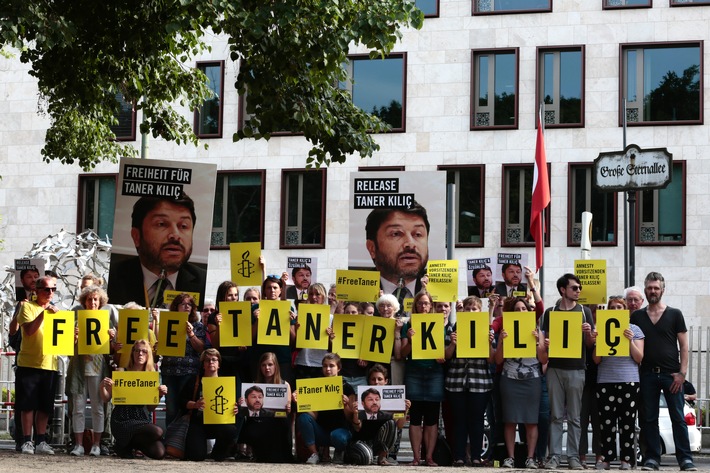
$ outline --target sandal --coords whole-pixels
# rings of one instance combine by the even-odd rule
[[[432,460],[434,459],[427,459],[425,465],[431,467],[437,467],[438,465],[437,463]]]

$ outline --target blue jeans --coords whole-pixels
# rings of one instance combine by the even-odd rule
[[[550,407],[549,397],[547,387],[546,375],[542,375],[542,390],[539,410],[538,423],[538,439],[535,452],[537,458],[543,460],[546,458],[549,439]]]
[[[659,416],[659,401],[662,390],[668,406],[669,415],[671,420],[677,460],[679,465],[692,460],[692,455],[690,449],[687,425],[684,418],[684,394],[682,389],[676,393],[670,393],[670,387],[673,382],[673,376],[668,373],[654,373],[650,371],[641,371],[640,376],[640,392],[641,398],[640,421],[641,433],[645,440],[646,446],[644,462],[651,461],[659,465],[661,457],[661,445],[658,422]]]
[[[303,413],[298,416],[297,421],[298,428],[304,443],[307,447],[315,444],[323,447],[332,445],[336,451],[344,451],[352,437],[351,432],[345,428],[338,428],[330,432],[328,432],[318,424],[315,418],[309,414]]]
[[[481,456],[484,428],[484,417],[489,400],[491,395],[490,391],[478,393],[463,391],[465,392],[452,392],[446,391],[448,396],[454,418],[453,417],[454,429],[454,460],[466,460],[466,446],[470,439],[471,452],[471,460],[480,460]]]

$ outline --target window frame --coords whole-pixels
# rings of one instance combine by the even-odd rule
[[[354,61],[379,61],[389,59],[402,58],[402,85],[401,83],[402,93],[401,97],[402,103],[402,109],[401,116],[402,126],[398,128],[393,127],[385,133],[406,133],[407,86],[407,52],[391,52],[382,59],[371,59],[369,54],[351,54],[347,55],[348,61],[345,67],[348,78],[345,82],[344,90],[348,91],[352,102],[353,93],[353,89],[356,85],[353,81],[353,69]],[[371,111],[364,110],[367,114]]]
[[[617,6],[613,5],[609,5],[609,0],[602,0],[602,9],[605,10],[633,9],[646,8],[652,8],[653,4],[653,0],[647,0],[648,3],[645,5],[619,5]]]
[[[474,242],[459,242],[458,237],[458,233],[460,214],[460,190],[456,189],[454,204],[457,210],[454,212],[456,235],[454,248],[481,248],[485,247],[485,187],[486,180],[485,178],[486,164],[473,164],[471,165],[438,165],[437,170],[446,172],[479,169],[481,174],[480,179],[480,193],[479,197],[480,203],[480,220],[479,229],[480,239],[478,243]],[[447,192],[448,190],[448,182],[447,184]],[[450,211],[447,208],[447,213]]]
[[[535,247],[535,241],[508,243],[506,238],[507,230],[508,212],[506,208],[508,201],[508,195],[507,174],[509,170],[516,169],[527,169],[534,170],[534,164],[529,164],[518,163],[516,164],[502,164],[501,223],[500,233],[501,247]],[[550,247],[550,230],[552,227],[550,218],[552,202],[551,201],[544,211],[545,227],[549,229],[544,234],[544,247]],[[551,164],[547,162],[548,174],[552,182]],[[523,208],[523,212],[530,212],[530,206]],[[532,198],[532,188],[529,189],[530,198]],[[523,216],[523,222],[526,220]]]
[[[548,7],[544,9],[531,9],[509,10],[502,10],[480,11],[477,10],[477,0],[472,0],[472,16],[489,15],[519,14],[540,13],[551,13],[553,10],[553,0],[548,0]]]
[[[698,0],[692,0],[693,3],[687,3],[687,1],[685,2],[681,2],[678,0],[669,0],[669,6],[672,7],[689,7],[706,6],[710,6],[710,0],[702,0],[702,3],[694,3],[694,2]]]
[[[130,127],[131,131],[129,135],[121,136],[117,136],[112,126],[111,129],[115,137],[114,141],[120,142],[124,142],[135,141],[137,136],[136,131],[136,126],[137,114],[135,106],[136,105],[135,101],[131,103],[132,107],[131,114],[131,123]],[[126,101],[121,92],[116,92],[116,98],[119,103],[124,103],[128,104],[129,102]],[[118,97],[120,93],[120,101]]]
[[[591,171],[588,181],[589,189],[588,187],[589,199],[593,198],[591,193],[595,191],[593,175],[594,169],[593,163],[585,162],[569,162],[568,165],[567,181],[568,185],[567,196],[567,247],[580,247],[580,242],[574,240],[573,236],[574,226],[576,223],[574,214],[575,208],[574,203],[574,176],[573,171],[580,169],[587,169]],[[610,241],[603,241],[591,240],[592,247],[609,247],[618,246],[618,192],[607,192],[612,194],[613,217],[612,215],[614,238]],[[603,191],[596,189],[598,193]]]
[[[536,95],[536,104],[542,103],[542,95],[541,91],[544,86],[543,74],[544,66],[544,61],[541,60],[543,54],[552,52],[557,53],[578,51],[581,55],[580,88],[581,101],[580,106],[580,122],[576,123],[545,123],[545,128],[585,128],[585,114],[586,96],[585,92],[586,84],[585,80],[586,70],[586,58],[584,45],[569,45],[567,46],[553,46],[537,47],[536,54],[536,87],[535,91]],[[547,110],[546,105],[543,104],[543,118]],[[555,61],[557,62],[556,68],[560,69],[559,61]],[[559,84],[555,93],[559,93],[560,86]],[[557,108],[559,114],[559,99]]]
[[[676,173],[673,169],[678,164],[681,168],[681,184],[682,188],[680,192],[681,198],[682,213],[681,220],[681,230],[682,236],[680,240],[676,241],[665,241],[661,240],[651,241],[642,241],[640,238],[640,233],[642,222],[642,190],[637,191],[635,206],[635,244],[638,246],[686,246],[687,238],[687,228],[686,224],[687,218],[687,161],[683,160],[674,160],[671,167],[672,171],[671,177],[677,178]],[[659,189],[651,189],[655,194]]]
[[[223,134],[223,118],[225,105],[224,100],[225,65],[225,60],[212,60],[208,61],[196,61],[196,68],[204,67],[219,66],[220,70],[219,104],[218,123],[218,133],[199,133],[200,115],[200,109],[203,105],[199,108],[194,110],[193,115],[193,130],[196,136],[200,139],[209,139],[222,138]]]
[[[512,48],[495,48],[475,49],[471,50],[471,86],[470,112],[469,116],[470,122],[470,130],[519,129],[519,123],[520,75],[520,48],[514,47]],[[508,54],[513,53],[515,57],[515,90],[514,113],[514,123],[509,125],[490,125],[484,126],[476,125],[477,102],[478,92],[480,88],[477,72],[477,57],[484,55]],[[491,113],[495,120],[495,108],[490,105],[486,107],[491,109]],[[489,77],[494,71],[495,67],[489,67]]]
[[[704,119],[704,40],[698,40],[696,41],[681,41],[657,42],[623,43],[619,45],[619,86],[618,93],[619,113],[618,117],[619,121],[618,127],[623,127],[624,121],[624,95],[626,92],[626,75],[627,77],[626,54],[626,50],[639,50],[662,49],[670,47],[686,47],[695,46],[699,48],[698,57],[700,66],[699,77],[699,96],[698,100],[699,110],[698,119],[690,120],[662,121],[632,121],[626,120],[626,126],[673,126],[704,125]],[[643,116],[643,108],[641,108],[640,116]],[[641,76],[641,85],[645,79]],[[627,100],[626,107],[630,104]]]
[[[280,207],[279,230],[279,249],[322,249],[326,248],[326,219],[327,185],[327,168],[311,169],[295,168],[281,169],[281,194]],[[316,244],[301,244],[295,245],[287,244],[286,239],[286,220],[288,216],[288,198],[287,179],[289,175],[294,173],[303,174],[307,172],[320,172],[322,189],[321,194],[321,212],[320,235],[320,243]]]
[[[259,240],[261,244],[261,248],[264,249],[265,230],[265,206],[266,202],[265,198],[266,176],[266,170],[260,169],[242,169],[238,170],[222,170],[217,172],[217,178],[221,176],[227,176],[243,174],[253,174],[258,175],[261,183],[260,200],[260,216],[259,220],[260,224],[259,233]],[[212,245],[212,234],[216,228],[214,225],[214,219],[213,217],[212,226],[210,232],[210,250],[220,250],[229,249],[232,242],[229,242],[225,245]],[[223,218],[226,218],[227,212],[227,207],[225,204]],[[215,193],[215,201],[213,205],[213,211],[217,204]],[[225,228],[225,233],[228,233],[228,226],[220,227],[221,228]],[[219,183],[219,178],[215,181]]]
[[[115,187],[117,188],[118,180],[118,173],[93,173],[89,174],[78,174],[78,191],[77,208],[76,231],[79,234],[92,227],[84,226],[85,222],[86,204],[87,199],[86,188],[86,182],[90,180],[98,181],[99,179],[106,178],[113,178]],[[115,221],[115,201],[116,197],[114,194],[114,214],[111,221]],[[99,235],[100,239],[104,237],[104,235]],[[93,231],[98,233],[96,229],[92,229]],[[114,237],[111,234],[111,239]],[[98,205],[98,198],[96,205]],[[98,216],[98,211],[96,213]]]

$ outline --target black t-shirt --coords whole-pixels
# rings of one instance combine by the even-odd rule
[[[345,416],[344,409],[336,409],[338,410],[319,411],[317,417],[317,422],[322,428],[328,432],[331,432],[339,428],[349,428],[349,423]],[[343,381],[343,388],[342,393],[348,397],[356,395],[355,391],[349,383]]]
[[[640,309],[631,314],[630,322],[640,327],[645,336],[644,347],[644,355],[641,366],[641,371],[649,371],[658,367],[662,373],[677,373],[680,369],[680,363],[677,333],[685,333],[687,330],[682,312],[677,308],[667,307],[655,325],[648,316],[647,308]]]
[[[584,370],[586,367],[586,348],[584,336],[582,337],[582,346],[579,358],[549,358],[548,367],[566,370]],[[590,309],[577,303],[574,308],[568,311],[563,310],[557,307],[547,309],[541,319],[540,329],[544,331],[546,338],[551,338],[549,334],[549,321],[551,311],[572,312],[572,311],[583,312],[583,318],[582,323],[586,322],[590,324],[593,330],[595,325],[593,319]],[[581,323],[579,329],[581,332]]]

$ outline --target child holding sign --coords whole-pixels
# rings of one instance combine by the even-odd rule
[[[165,455],[165,447],[162,441],[163,429],[152,423],[152,413],[158,405],[117,405],[112,409],[111,424],[112,433],[115,439],[115,451],[121,458],[134,458],[132,450],[139,450],[145,455],[154,459],[162,459]],[[147,340],[141,339],[134,343],[127,371],[156,371],[153,359],[151,346]],[[101,384],[101,397],[104,403],[111,401],[114,383],[112,378],[105,377]],[[168,390],[165,385],[159,385],[158,390],[158,397],[165,396]]]

